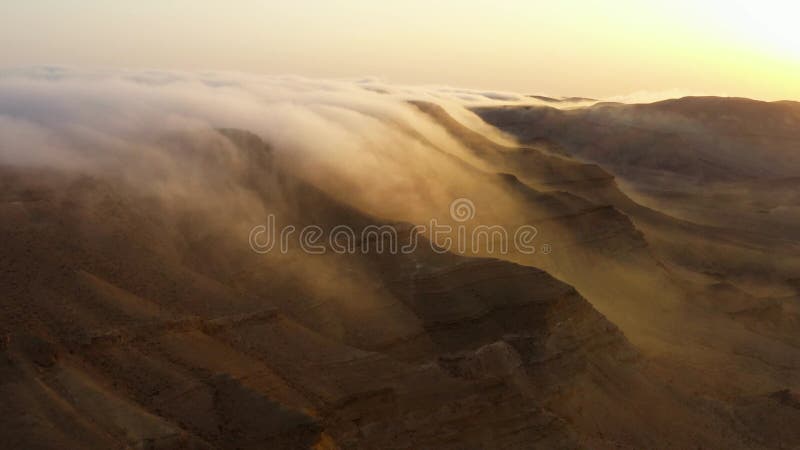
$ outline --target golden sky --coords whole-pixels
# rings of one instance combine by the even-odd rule
[[[58,65],[104,67],[224,70],[326,77],[379,77],[394,83],[449,85],[555,95],[606,97],[665,92],[746,96],[771,100],[800,98],[800,4],[791,1],[653,0],[548,0],[374,1],[334,0],[257,1],[253,0],[150,0],[128,1],[86,0],[3,0],[0,10],[0,66]]]

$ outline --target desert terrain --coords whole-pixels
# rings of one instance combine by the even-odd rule
[[[283,449],[789,449],[800,444],[800,104],[721,97],[690,97],[645,104],[605,103],[583,98],[505,97],[478,92],[411,90],[379,83],[176,74],[151,72],[85,74],[49,69],[0,77],[0,439],[6,448]],[[356,251],[311,254],[294,240],[283,251],[255,252],[249,240],[253,226],[267,223],[270,214],[282,225],[361,230],[378,225],[396,231],[403,245],[413,227],[435,219],[452,226],[536,227],[536,252],[441,249],[423,232],[412,252],[380,252],[360,241]],[[448,210],[455,199],[470,199],[475,215],[463,223]]]

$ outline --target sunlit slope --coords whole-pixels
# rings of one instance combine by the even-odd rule
[[[611,238],[605,243],[618,251],[615,258],[588,245],[566,247],[557,255],[557,248],[547,258],[512,255],[508,257],[531,264],[550,264],[549,269],[560,278],[575,286],[614,321],[639,345],[682,366],[688,364],[693,367],[693,375],[706,380],[717,388],[758,392],[768,385],[796,384],[794,334],[784,325],[781,332],[764,334],[764,326],[756,326],[752,319],[742,328],[745,311],[771,308],[792,323],[797,313],[790,303],[768,297],[793,295],[792,278],[798,267],[796,244],[783,238],[691,223],[638,204],[621,191],[610,174],[597,167],[569,159],[559,149],[540,141],[533,147],[513,148],[497,145],[470,132],[443,115],[442,111],[431,105],[419,105],[500,171],[514,173],[516,184],[525,183],[552,195],[573,195],[595,205],[612,205],[616,214],[629,216],[641,236],[642,246],[625,249]],[[729,304],[716,288],[721,280],[727,280],[755,293],[742,302]],[[725,382],[726,373],[734,372],[740,378],[734,383]],[[604,230],[602,222],[595,222],[593,229]],[[513,127],[521,129],[524,122],[521,118]]]

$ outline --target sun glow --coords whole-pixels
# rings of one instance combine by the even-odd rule
[[[507,0],[499,2],[489,0],[374,2],[359,0],[297,0],[293,2],[247,2],[237,9],[213,0],[110,2],[99,0],[6,0],[0,32],[0,68],[34,65],[54,65],[138,68],[210,69],[326,77],[359,77],[371,75],[406,84],[444,84],[489,89],[603,98],[639,92],[685,91],[697,94],[722,94],[769,99],[800,99],[800,4],[789,0],[618,0],[611,2],[596,0]]]
[[[713,2],[709,3],[715,10],[709,15],[713,18],[716,13],[720,18],[720,24],[727,29],[728,34],[738,40],[750,43],[762,51],[773,52],[780,56],[800,59],[800,3],[788,0],[775,0],[758,2],[738,0],[739,1]]]

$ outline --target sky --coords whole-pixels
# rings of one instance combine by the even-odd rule
[[[361,1],[353,0],[233,1],[211,0],[1,0],[0,11],[0,68],[52,65],[93,68],[216,70],[331,78],[375,77],[394,83],[455,86],[548,95],[579,96],[608,99],[630,96],[732,95],[769,100],[800,100],[800,4],[791,1],[653,0],[561,0]]]

